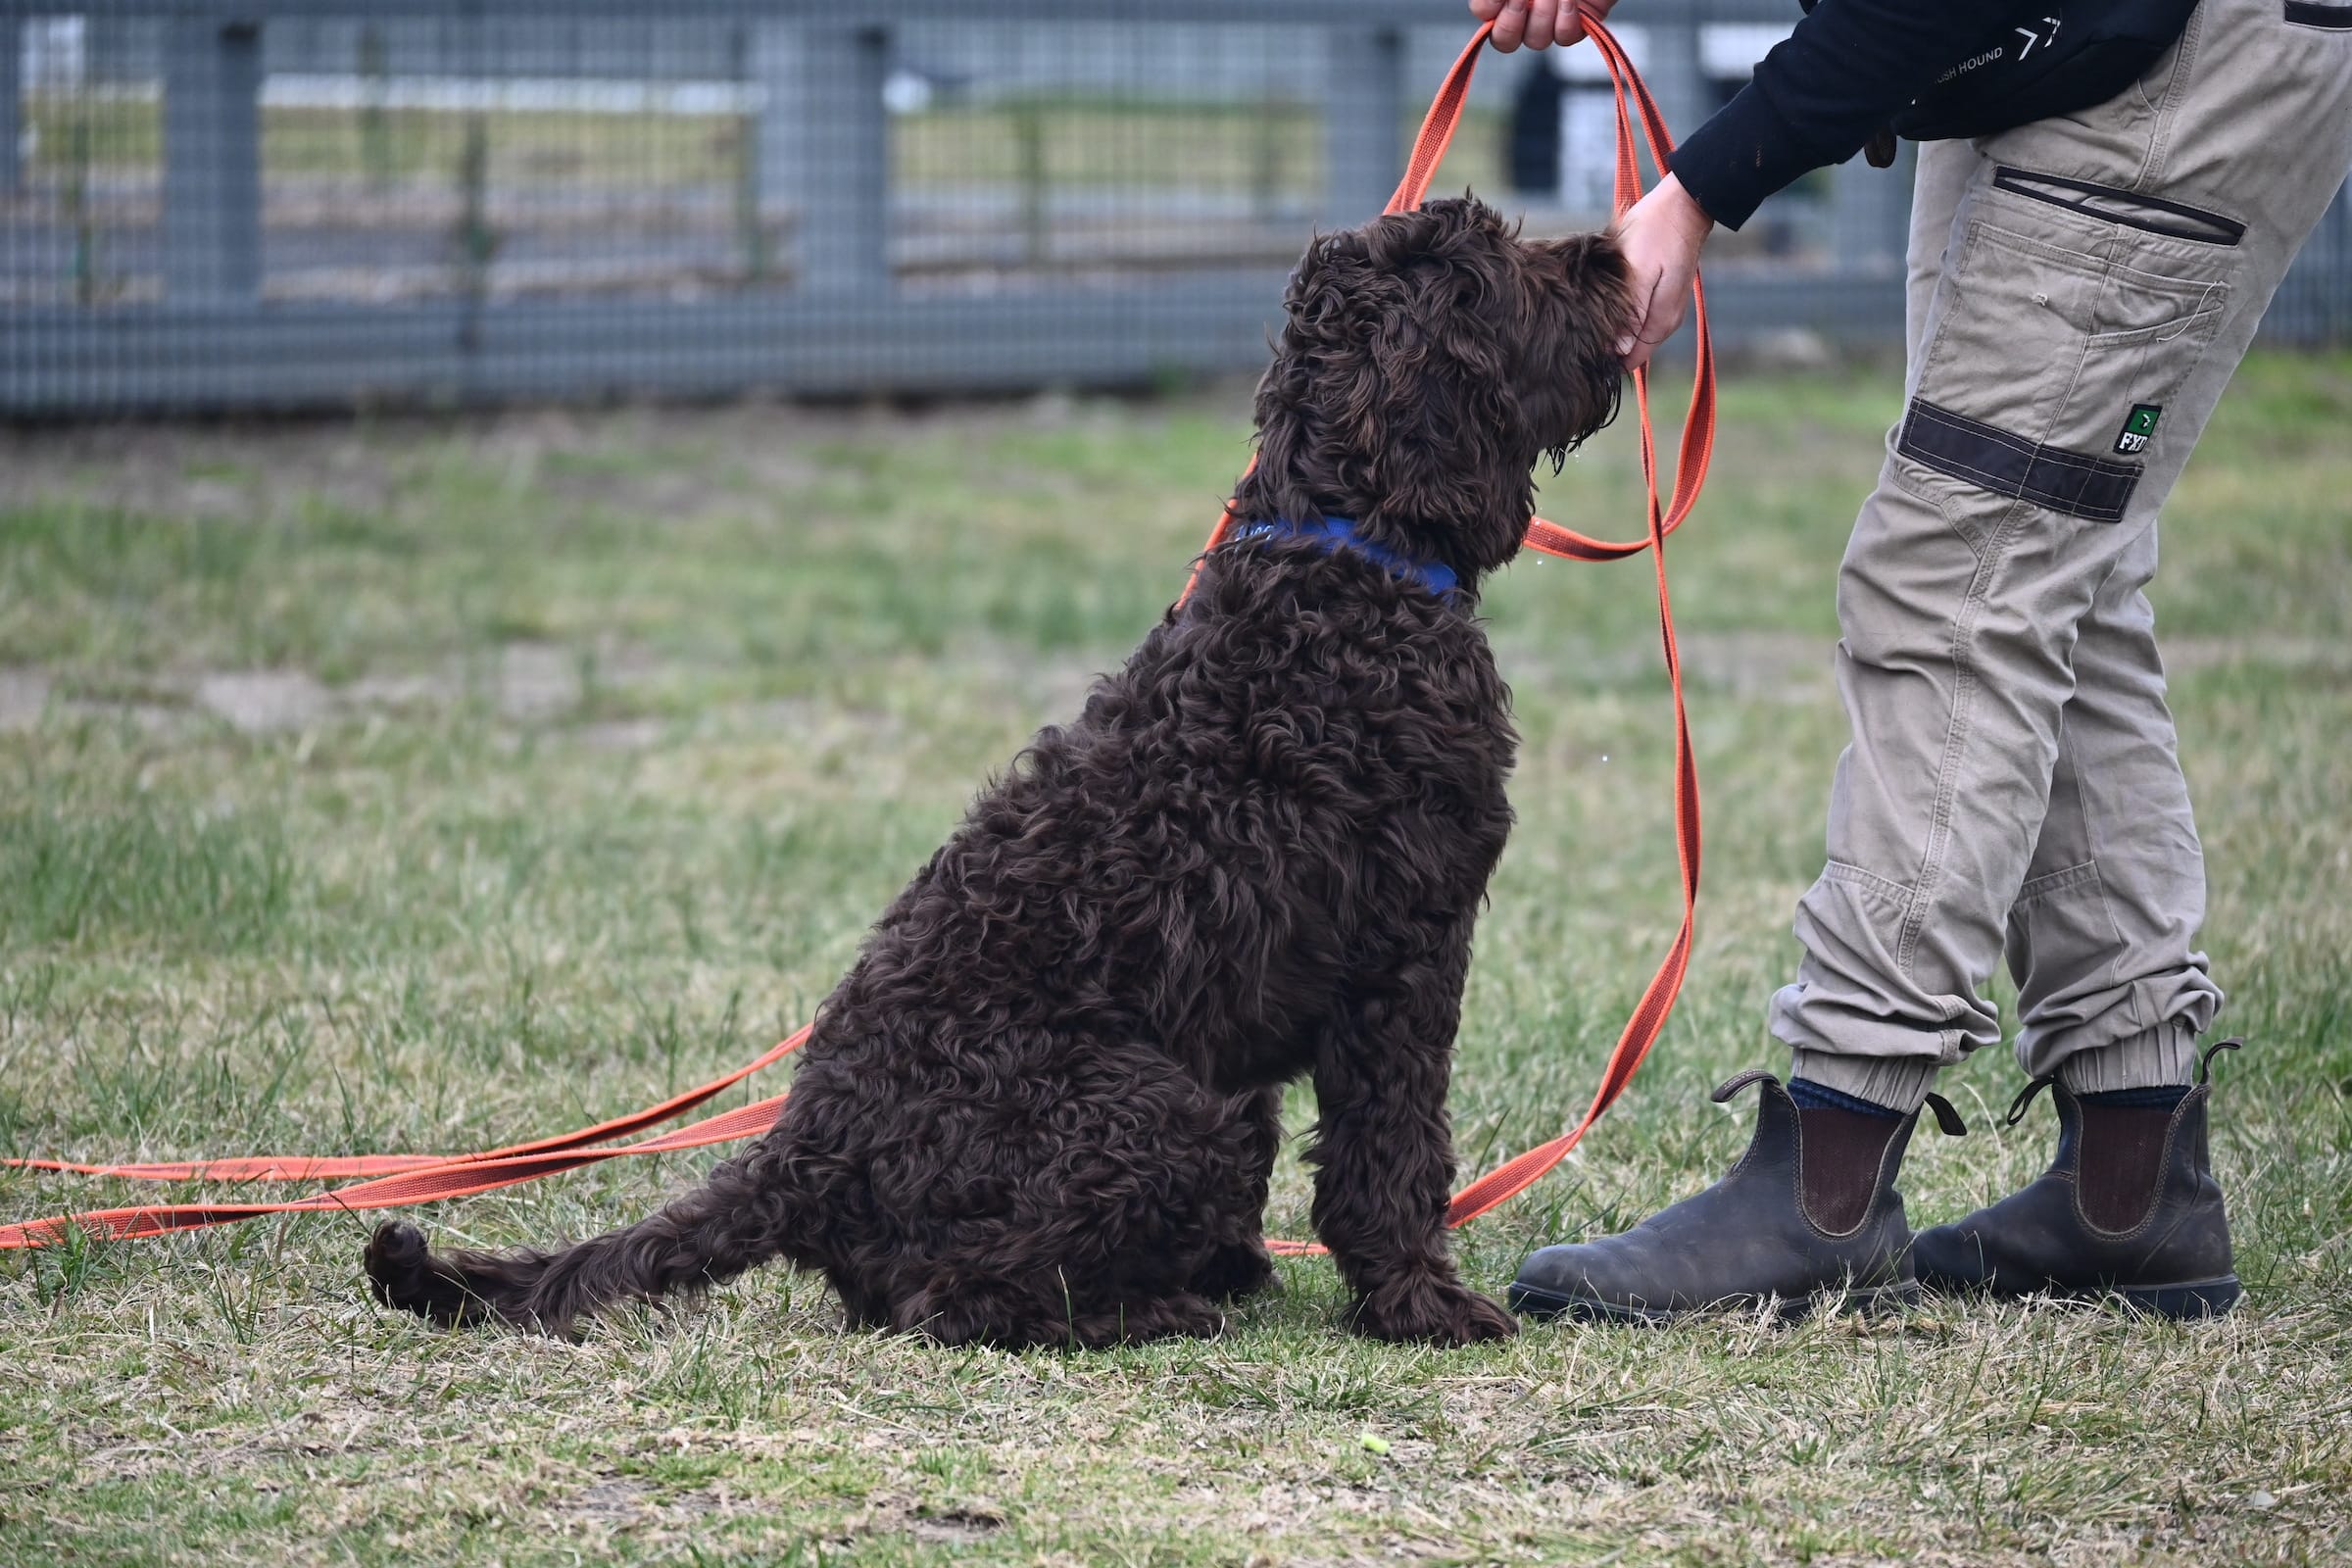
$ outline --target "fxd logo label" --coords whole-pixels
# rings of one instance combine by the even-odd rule
[[[2162,412],[2161,406],[2141,404],[2133,406],[2112,450],[2119,454],[2137,455],[2145,450],[2155,430]]]

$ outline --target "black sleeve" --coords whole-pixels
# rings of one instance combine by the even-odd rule
[[[1716,222],[1737,229],[1765,198],[1812,170],[1843,161],[1947,70],[2001,35],[2012,19],[2037,10],[2031,0],[1821,0],[1788,38],[1771,50],[1734,100],[1681,143],[1670,162],[1681,183]]]

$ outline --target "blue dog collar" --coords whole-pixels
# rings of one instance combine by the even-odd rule
[[[1250,522],[1235,530],[1235,539],[1255,540],[1286,534],[1315,541],[1332,553],[1347,548],[1384,567],[1394,576],[1414,582],[1442,600],[1454,593],[1458,585],[1456,573],[1445,564],[1417,562],[1356,534],[1353,520],[1329,515],[1319,524],[1306,524],[1286,519]]]

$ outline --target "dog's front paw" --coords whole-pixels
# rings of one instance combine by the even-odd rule
[[[1428,1344],[1449,1348],[1510,1338],[1517,1333],[1517,1323],[1499,1304],[1446,1276],[1412,1275],[1374,1289],[1359,1298],[1352,1313],[1351,1325],[1357,1333],[1385,1341]]]

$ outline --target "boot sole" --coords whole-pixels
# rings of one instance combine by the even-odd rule
[[[2180,1322],[2224,1316],[2242,1298],[2242,1286],[2234,1273],[2207,1280],[2160,1286],[2116,1287],[2027,1293],[1990,1291],[1979,1286],[1934,1284],[1928,1288],[1944,1295],[1977,1295],[1999,1300],[2021,1300],[2032,1295],[2045,1295],[2051,1298],[2100,1304],[2120,1301],[2137,1312]]]
[[[2111,1293],[2141,1312],[2174,1320],[2189,1320],[2223,1316],[2231,1310],[2243,1295],[2238,1277],[2232,1274],[2211,1280],[2159,1287],[2121,1288]]]
[[[1657,1327],[1695,1318],[1755,1310],[1767,1298],[1736,1296],[1698,1308],[1659,1309],[1633,1306],[1592,1298],[1565,1295],[1514,1281],[1505,1295],[1510,1310],[1538,1321],[1552,1320]],[[1848,1290],[1833,1299],[1827,1292],[1804,1298],[1770,1298],[1773,1314],[1781,1323],[1794,1323],[1814,1314],[1874,1316],[1910,1309],[1920,1303],[1923,1295],[1916,1281],[1892,1286]]]

